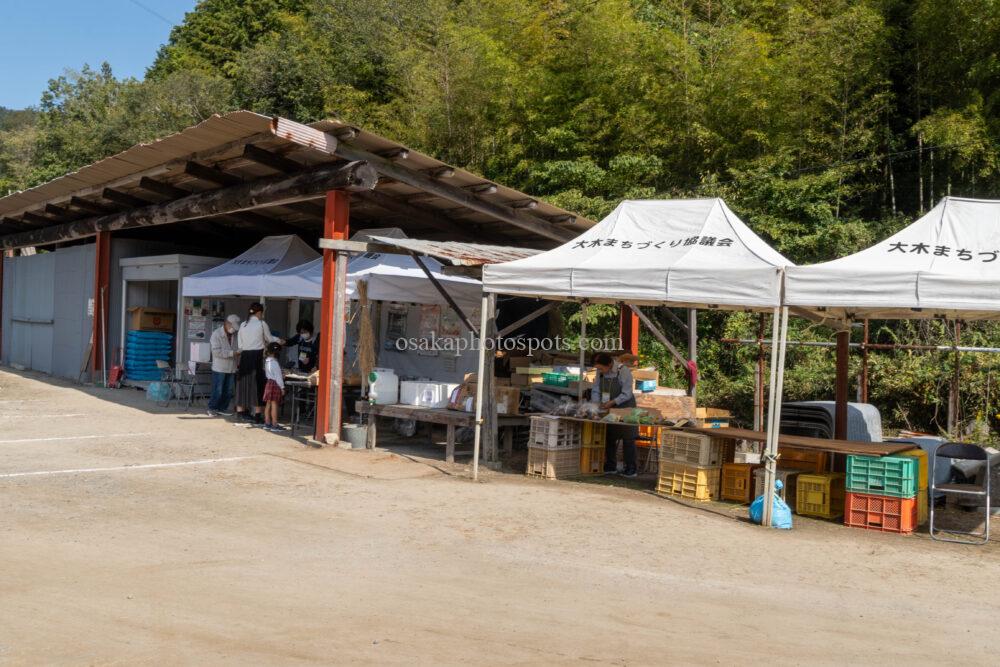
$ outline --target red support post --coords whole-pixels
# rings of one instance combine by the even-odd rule
[[[334,287],[337,265],[337,254],[335,250],[323,249],[323,279],[322,283],[320,337],[318,391],[317,389],[315,439],[320,442],[324,442],[326,433],[331,432],[331,390],[333,383],[334,354],[343,354],[344,350],[333,350],[331,344],[334,339],[334,326],[344,328],[345,322],[333,322],[335,294]],[[326,196],[324,218],[324,238],[336,240],[347,240],[349,233],[349,195],[346,191],[329,191]]]
[[[630,309],[628,305],[624,304],[620,306],[620,337],[624,351],[631,354],[638,355],[639,351],[639,338],[640,324],[638,316]]]
[[[106,333],[108,328],[108,302],[110,298],[110,258],[111,232],[103,231],[97,234],[95,244],[94,303],[92,324],[93,328],[92,333],[93,347],[91,357],[91,381],[95,382],[100,374],[105,368]]]

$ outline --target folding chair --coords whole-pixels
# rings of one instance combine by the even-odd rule
[[[933,540],[969,544],[985,544],[989,541],[990,505],[990,482],[991,472],[988,452],[978,445],[962,443],[945,443],[935,450],[935,466],[946,464],[939,459],[984,461],[983,475],[985,479],[984,483],[955,483],[937,484],[932,477],[929,496],[930,512],[929,532]],[[985,499],[985,528],[982,532],[935,528],[935,492],[976,497]],[[975,539],[955,539],[956,536],[967,536]]]
[[[165,402],[157,403],[162,407],[169,407],[171,400],[186,401],[189,408],[193,405],[195,394],[196,378],[190,371],[184,370],[185,375],[183,380],[177,377],[175,369],[168,361],[162,360],[157,360],[156,364],[161,374],[161,382],[165,383],[170,387],[170,391]]]

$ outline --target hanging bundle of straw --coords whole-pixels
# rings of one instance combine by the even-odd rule
[[[360,368],[363,394],[367,395],[369,375],[375,366],[375,345],[371,311],[371,303],[368,298],[368,288],[367,281],[357,281],[359,312],[360,317],[358,335],[358,361]]]

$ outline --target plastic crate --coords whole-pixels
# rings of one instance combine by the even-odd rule
[[[929,516],[928,495],[928,491],[926,488],[920,490],[916,498],[917,502],[917,508],[918,518],[917,525],[921,526],[927,523]]]
[[[910,498],[915,497],[918,491],[919,469],[919,459],[911,456],[890,456],[876,457],[851,455],[847,457],[846,490],[855,493]]]
[[[779,447],[779,462],[782,468],[788,468],[821,473],[827,470],[828,462],[828,453],[819,451],[799,449],[787,447]]]
[[[588,422],[580,423],[581,429],[581,447],[604,447],[606,443],[606,439],[607,425],[603,423]]]
[[[581,454],[579,448],[565,449],[549,449],[529,447],[526,472],[530,476],[536,476],[551,479],[562,479],[580,476]]]
[[[603,473],[606,459],[606,450],[603,444],[601,446],[589,447],[582,447],[580,451],[579,470],[580,474],[598,474]]]
[[[801,515],[833,519],[843,516],[845,492],[845,473],[803,473],[798,476],[796,492],[796,512]]]
[[[581,422],[566,420],[553,416],[532,416],[530,420],[529,438],[528,443],[530,447],[550,449],[578,449],[581,444]]]
[[[690,466],[678,463],[660,460],[659,465],[659,472],[656,492],[662,495],[674,495],[695,500],[705,501],[715,499],[718,495],[721,469],[717,467],[710,467]]]
[[[720,498],[724,500],[731,500],[743,503],[750,503],[753,499],[751,495],[753,491],[754,471],[759,465],[736,463],[726,463],[722,465]]]
[[[641,425],[638,428],[638,437],[636,441],[637,447],[655,448],[659,447],[660,440],[661,426]]]
[[[922,489],[926,490],[928,488],[929,472],[929,461],[927,452],[918,447],[913,449],[899,453],[898,456],[913,457],[918,459],[918,490]]]
[[[791,507],[795,506],[797,501],[797,478],[803,472],[799,470],[779,469],[776,470],[776,480],[781,480],[783,487],[776,493]],[[754,485],[753,500],[764,494],[764,480],[765,470],[763,465],[754,470],[753,474],[754,478]]]
[[[635,380],[635,389],[643,393],[647,393],[655,391],[657,387],[657,380]]]
[[[661,433],[660,446],[660,461],[671,461],[687,465],[707,467],[719,467],[723,462],[724,444],[721,439],[705,435],[664,429]]]
[[[918,524],[918,507],[917,498],[901,498],[877,495],[860,494],[848,492],[846,496],[844,509],[845,525],[864,529],[907,534],[912,533]]]
[[[552,386],[563,387],[568,387],[571,382],[577,382],[581,379],[579,375],[573,375],[562,373],[546,372],[548,373],[542,373],[543,384]]]

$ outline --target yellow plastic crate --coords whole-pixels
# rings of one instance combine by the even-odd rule
[[[581,424],[581,445],[583,448],[596,447],[604,448],[606,440],[606,424],[586,421]]]
[[[691,466],[660,460],[657,493],[664,495],[675,495],[690,499],[704,501],[718,498],[721,468],[715,467],[707,467]]]
[[[721,490],[720,495],[723,500],[731,500],[746,504],[752,502],[754,471],[762,466],[756,464],[726,463],[722,465]]]
[[[824,473],[820,474],[804,473],[798,476],[797,485],[796,512],[801,515],[833,519],[843,516],[845,496],[845,473]]]
[[[928,462],[928,456],[926,451],[920,448],[915,448],[896,454],[900,456],[915,457],[919,459],[918,468],[919,468],[918,479],[918,489],[922,489],[926,490],[928,487],[928,473],[929,469]]]
[[[580,474],[598,474],[603,473],[606,456],[605,446],[602,444],[598,447],[583,447],[580,451]]]

